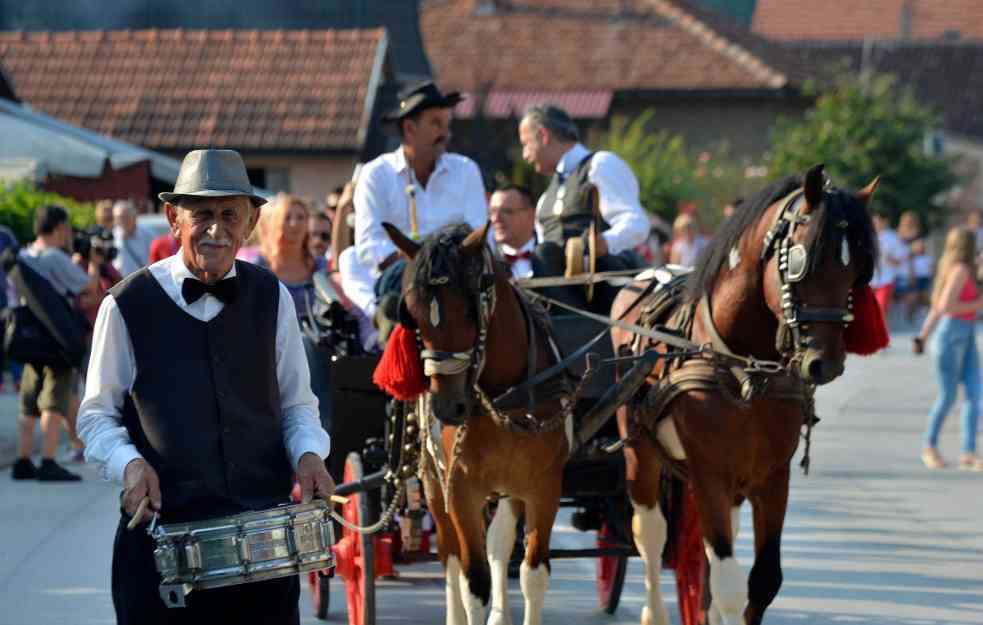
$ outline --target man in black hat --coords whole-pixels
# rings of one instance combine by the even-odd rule
[[[102,304],[96,320],[84,400],[80,409],[79,432],[86,444],[86,459],[99,465],[104,476],[123,483],[122,514],[114,546],[111,590],[119,624],[200,623],[298,623],[298,576],[193,592],[186,608],[167,608],[159,596],[153,541],[142,528],[130,532],[125,527],[146,496],[151,504],[142,521],[157,511],[161,523],[187,522],[264,509],[288,502],[295,472],[306,502],[316,492],[327,497],[335,487],[323,464],[329,449],[329,435],[321,428],[292,298],[271,272],[234,259],[237,251],[255,225],[263,199],[252,192],[241,157],[232,150],[195,150],[185,157],[173,193],[160,193],[172,232],[182,247],[176,255],[139,270],[112,289]]]
[[[385,310],[384,296],[398,290],[405,261],[400,260],[396,249],[381,226],[383,222],[391,223],[417,241],[449,224],[463,222],[476,229],[487,222],[487,206],[483,181],[477,165],[465,156],[446,152],[451,136],[451,109],[464,98],[457,92],[442,94],[432,82],[424,82],[408,88],[399,93],[399,107],[382,118],[396,126],[401,140],[401,146],[393,152],[384,154],[364,166],[355,189],[355,243],[359,260],[377,276],[376,293],[380,298],[380,309]]]

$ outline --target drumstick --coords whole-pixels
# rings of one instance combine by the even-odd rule
[[[127,525],[127,530],[134,530],[140,522],[151,501],[149,496],[145,496],[140,502],[136,511]]]

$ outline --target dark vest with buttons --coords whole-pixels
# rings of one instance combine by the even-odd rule
[[[543,228],[543,239],[564,245],[566,240],[580,235],[589,228],[593,217],[591,207],[584,202],[585,194],[591,183],[588,178],[590,165],[594,152],[584,157],[572,173],[568,175],[562,183],[558,173],[554,173],[549,186],[544,192],[537,217]],[[601,221],[601,231],[606,230],[609,226]]]
[[[124,404],[123,421],[137,449],[157,472],[162,486],[162,522],[189,521],[273,507],[288,500],[293,474],[282,438],[280,400],[276,368],[276,330],[279,295],[278,281],[269,271],[236,260],[238,296],[207,324],[193,317],[177,306],[145,267],[111,289],[131,339],[136,367],[135,383]]]

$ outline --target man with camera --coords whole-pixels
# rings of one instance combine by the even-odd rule
[[[77,481],[82,478],[60,466],[54,459],[59,437],[59,424],[67,417],[75,418],[71,410],[76,379],[74,370],[70,367],[43,366],[27,363],[24,368],[20,391],[21,410],[18,419],[17,460],[12,469],[13,480],[36,479],[40,481]],[[56,292],[70,302],[78,296],[94,296],[98,287],[101,254],[93,249],[87,272],[74,263],[70,255],[74,241],[67,211],[59,205],[47,205],[39,208],[35,218],[35,231],[37,238],[33,244],[20,252],[20,259],[47,281]],[[35,422],[40,419],[42,435],[42,461],[40,467],[35,467],[31,460]],[[69,432],[74,439],[74,423],[68,422]]]
[[[111,287],[123,279],[113,263],[119,252],[115,246],[113,233],[98,224],[84,230],[76,231],[74,237],[74,252],[73,259],[80,268],[88,272],[89,268],[94,266],[99,275],[97,286],[94,292],[84,294],[79,298],[78,307],[87,319],[90,325],[94,324],[101,301]]]

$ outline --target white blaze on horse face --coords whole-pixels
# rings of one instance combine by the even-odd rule
[[[663,446],[673,459],[678,460],[684,460],[686,455],[673,420],[671,417],[662,421],[657,427],[657,439]]]
[[[635,543],[643,560],[645,571],[645,583],[647,594],[646,604],[642,612],[642,625],[670,625],[668,613],[661,596],[660,577],[663,551],[667,538],[668,525],[658,505],[651,508],[632,502],[635,510],[632,521],[632,527]]]
[[[710,544],[704,541],[705,551],[710,563],[710,586],[712,598],[711,615],[711,625],[744,625],[743,612],[747,599],[747,580],[745,575],[734,557],[719,558]],[[715,623],[716,618],[721,619]]]
[[[501,498],[487,533],[487,552],[491,573],[491,611],[487,625],[512,625],[508,599],[508,564],[515,541],[517,521],[509,499]]]
[[[436,297],[433,297],[430,304],[430,321],[431,325],[435,328],[439,326],[441,320],[439,303]]]
[[[739,265],[741,259],[740,254],[736,246],[731,248],[728,259],[729,268],[733,270]]]
[[[545,600],[545,595],[549,586],[549,572],[545,564],[541,563],[535,568],[530,567],[524,559],[520,567],[520,586],[522,590],[525,602],[525,608],[523,625],[542,625],[542,612]]]
[[[850,253],[849,242],[846,236],[843,236],[841,244],[841,261],[844,266],[849,266],[850,262]]]
[[[462,577],[460,563],[456,555],[450,555],[447,559],[445,573],[446,605],[446,625],[467,625],[467,620],[461,595],[460,581]]]

